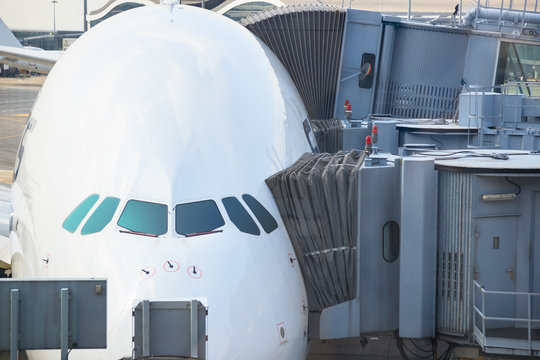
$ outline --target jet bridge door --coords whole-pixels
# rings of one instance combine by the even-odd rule
[[[477,233],[476,264],[475,273],[476,281],[488,291],[501,291],[516,292],[516,261],[517,214],[507,214],[509,215],[476,217]],[[515,295],[485,294],[485,315],[491,317],[498,317],[515,318]],[[495,328],[512,327],[513,323],[506,321],[492,321],[486,321],[486,328]],[[477,299],[476,304],[481,306],[481,299]]]

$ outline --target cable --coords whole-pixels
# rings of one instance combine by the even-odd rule
[[[430,135],[430,138],[439,144],[439,148],[443,146],[443,144],[440,140],[436,139],[433,135]]]
[[[470,150],[459,150],[461,151],[457,151],[449,153],[443,153],[423,152],[416,153],[416,154],[428,156],[434,156],[434,155],[442,157],[447,156],[452,156],[458,154],[475,154],[484,155]]]
[[[417,354],[407,347],[406,342],[403,342],[403,345],[406,350],[416,358],[429,359],[433,357],[431,353],[428,355],[421,355]]]
[[[452,344],[448,344],[447,342],[448,346],[447,349],[441,355],[438,359],[439,360],[450,360],[451,356],[453,352],[454,345]]]
[[[399,331],[394,329],[393,334],[396,342],[396,346],[401,355],[403,360],[409,360],[409,359],[404,349],[403,345],[404,345],[402,340],[399,336]]]
[[[433,346],[432,349],[428,350],[422,348],[417,344],[416,343],[414,340],[410,339],[408,340],[419,350],[423,352],[426,352],[433,353]]]
[[[512,182],[509,178],[505,176],[506,177],[504,177],[506,181],[513,185],[517,187],[518,191],[514,194],[516,195],[519,195],[521,192],[521,187],[516,183]]]

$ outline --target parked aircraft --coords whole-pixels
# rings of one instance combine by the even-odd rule
[[[47,74],[58,59],[59,59],[63,52],[61,51],[47,51],[33,47],[23,47],[15,37],[3,21],[0,18],[0,63],[3,64],[34,72]]]
[[[13,277],[36,278],[108,278],[108,349],[71,351],[69,359],[109,359],[132,358],[132,307],[142,300],[200,300],[207,308],[207,359],[303,359],[307,351],[307,296],[291,243],[265,179],[290,165],[313,147],[304,129],[307,113],[291,78],[274,54],[243,26],[208,10],[172,4],[139,8],[117,15],[93,28],[69,48],[50,73],[33,108],[20,145],[12,189],[13,212],[10,235]],[[57,359],[58,353],[30,351],[31,359]]]

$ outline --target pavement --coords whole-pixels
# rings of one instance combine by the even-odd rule
[[[27,77],[21,78],[17,77],[11,78],[6,78],[0,77],[0,87],[6,87],[4,86],[15,87],[27,86],[32,87],[41,87],[47,76],[33,76],[31,77]]]
[[[27,78],[0,78],[0,182],[10,184],[18,148],[32,105],[46,77],[44,76],[38,76]]]

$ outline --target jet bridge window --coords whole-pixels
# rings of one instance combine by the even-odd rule
[[[117,224],[128,231],[125,232],[141,235],[154,236],[162,235],[167,233],[168,221],[168,210],[167,205],[136,200],[129,200],[126,205],[119,219]]]
[[[80,203],[68,216],[63,223],[63,228],[72,233],[74,233],[82,221],[86,216],[91,209],[99,199],[99,194],[92,194]]]
[[[203,201],[180,204],[176,206],[175,210],[176,216],[176,233],[187,236],[191,236],[207,234],[213,232],[217,232],[217,229],[226,224],[216,204],[212,199]]]
[[[540,82],[540,45],[522,44],[510,42],[501,42],[500,46],[495,85],[506,84],[510,82]],[[540,86],[533,86],[522,84],[515,84],[515,86],[510,86],[507,90],[511,93],[520,93],[529,96],[540,96]]]
[[[263,228],[266,233],[270,233],[275,230],[278,226],[277,222],[267,209],[261,204],[252,196],[248,194],[245,194],[241,197],[248,206],[259,222]]]
[[[234,197],[227,197],[222,199],[222,202],[226,210],[229,217],[236,227],[242,232],[254,235],[260,235],[260,230],[245,208],[242,205],[238,199]]]
[[[383,257],[385,261],[390,262],[394,262],[399,256],[400,245],[399,230],[399,225],[394,221],[389,221],[383,226],[382,239]]]
[[[232,8],[224,13],[222,14],[225,16],[239,22],[241,19],[247,17],[247,16],[264,10],[268,10],[276,7],[274,4],[263,1],[253,1],[244,3]]]

